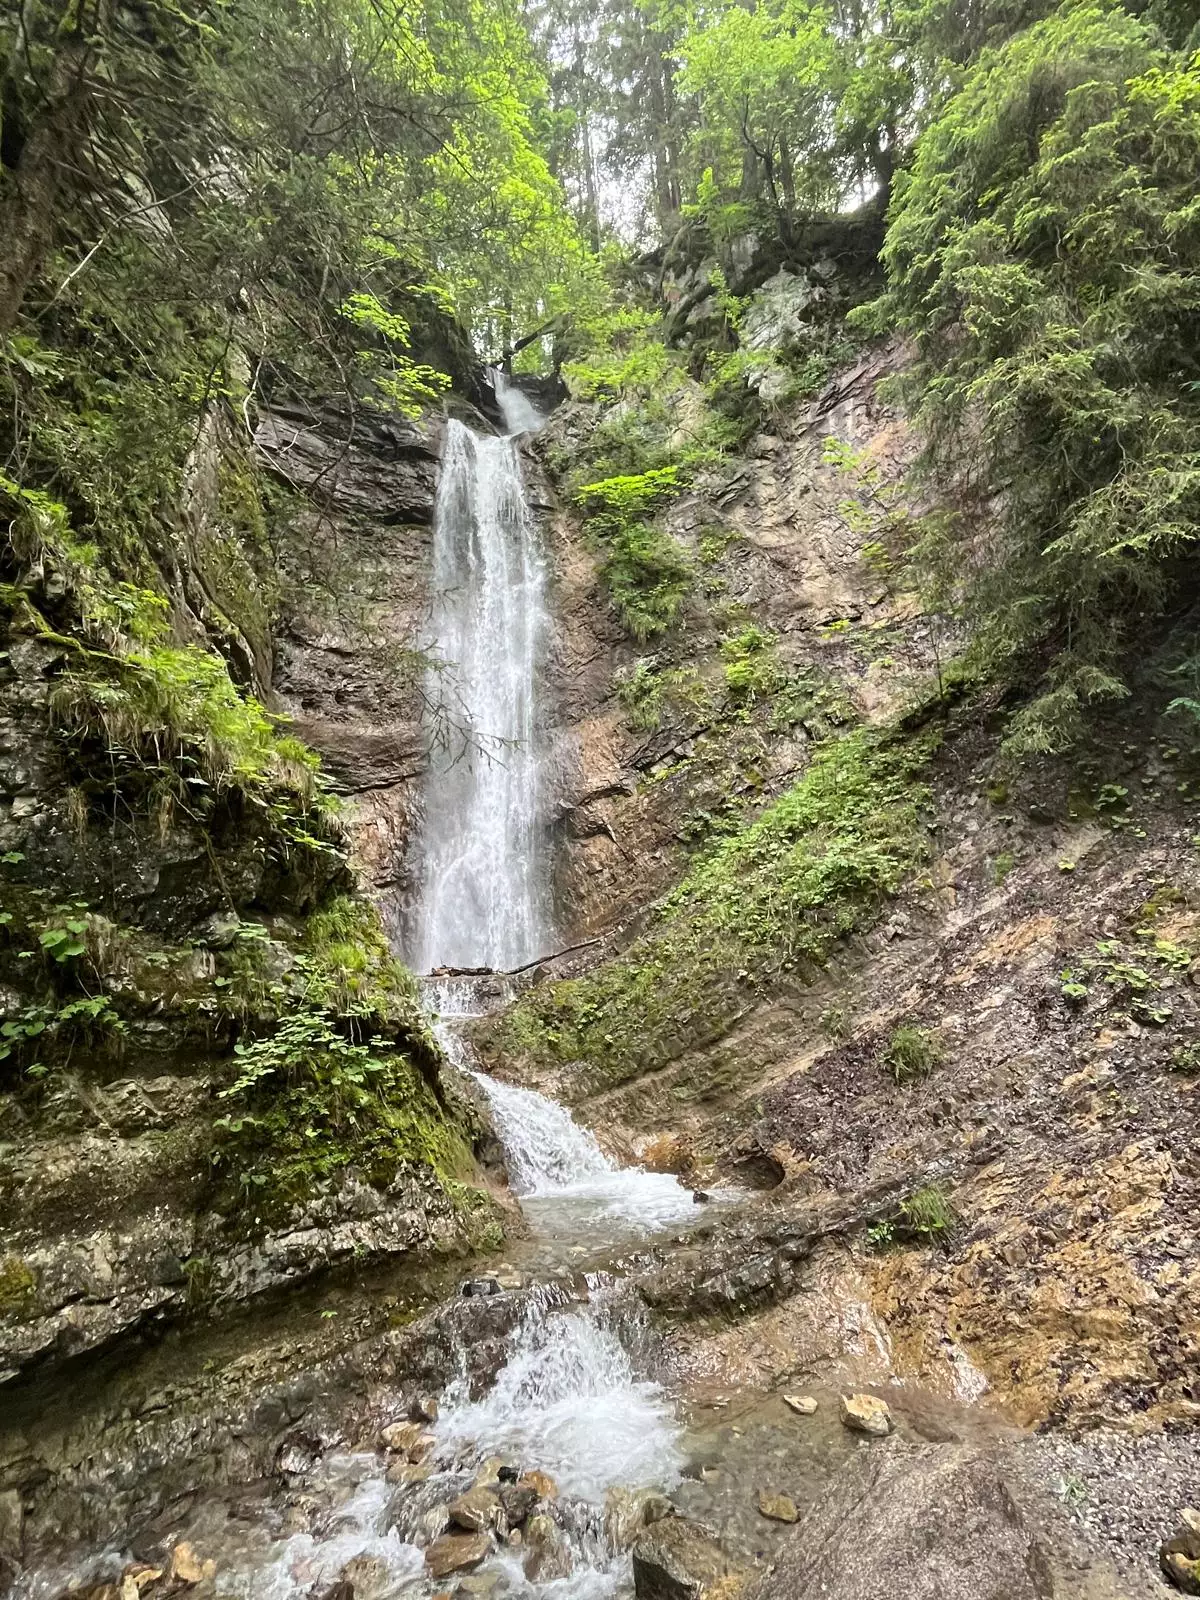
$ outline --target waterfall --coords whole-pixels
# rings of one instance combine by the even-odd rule
[[[509,433],[501,437],[484,436],[451,419],[448,424],[434,517],[431,663],[425,679],[425,720],[432,748],[415,851],[418,887],[409,959],[419,972],[445,966],[511,969],[538,957],[551,937],[539,772],[543,724],[539,685],[548,627],[546,598],[547,570],[535,522],[529,512],[514,435],[541,421],[528,400],[497,377],[497,396]]]

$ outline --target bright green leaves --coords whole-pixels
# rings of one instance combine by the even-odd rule
[[[424,363],[417,362],[408,353],[412,334],[411,323],[400,314],[388,311],[373,294],[359,293],[348,298],[341,306],[341,314],[358,328],[378,336],[377,345],[368,345],[358,352],[358,364],[376,393],[401,415],[413,419],[419,417],[423,409],[436,402],[451,384],[450,376]]]
[[[622,623],[640,643],[667,630],[677,619],[693,582],[692,563],[680,542],[653,521],[653,513],[682,489],[677,466],[668,466],[639,474],[615,476],[578,489],[575,502],[588,514],[583,530],[602,550],[601,574]]]
[[[929,440],[925,466],[948,481],[979,478],[1002,492],[999,538],[989,540],[986,562],[964,556],[961,540],[943,540],[941,560],[976,571],[968,600],[976,627],[975,654],[998,670],[1051,646],[1043,691],[1012,723],[1009,748],[1029,752],[1059,751],[1080,734],[1092,706],[1125,694],[1129,653],[1146,618],[1168,605],[1200,538],[1200,411],[1195,331],[1200,310],[1200,216],[1194,184],[1200,161],[1200,65],[1167,59],[1152,28],[1117,8],[1069,4],[998,50],[986,52],[920,142],[912,174],[897,189],[884,254],[891,289],[865,320],[894,321],[917,342],[917,414]]]

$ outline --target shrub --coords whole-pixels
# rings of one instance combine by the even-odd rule
[[[906,1024],[896,1028],[890,1036],[886,1056],[895,1082],[899,1085],[906,1085],[929,1075],[945,1054],[942,1045],[936,1034],[930,1030]]]
[[[1058,752],[1078,738],[1095,703],[1122,697],[1147,622],[1193,592],[1200,511],[1200,370],[1195,357],[1196,276],[1200,261],[1194,181],[1200,157],[1200,65],[1166,53],[1147,19],[1087,1],[1067,6],[977,59],[958,92],[922,136],[912,170],[897,187],[884,253],[890,292],[862,318],[914,337],[919,360],[905,387],[928,443],[923,467],[987,506],[986,546],[965,522],[937,529],[919,554],[932,583],[959,590],[970,572],[967,606],[975,625],[974,660],[1017,681],[1041,673],[1039,691],[1009,726],[1008,748],[1021,753]]]
[[[678,467],[668,466],[637,474],[616,476],[583,486],[576,492],[576,502],[587,514],[583,530],[602,550],[601,575],[621,622],[639,642],[666,631],[677,619],[693,583],[692,563],[682,545],[652,520],[655,513],[681,490]]]

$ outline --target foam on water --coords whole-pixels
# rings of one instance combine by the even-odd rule
[[[601,1505],[612,1486],[669,1488],[678,1481],[681,1464],[681,1429],[659,1384],[635,1375],[632,1359],[602,1302],[575,1310],[557,1311],[534,1305],[515,1333],[507,1361],[485,1397],[472,1403],[463,1387],[448,1393],[443,1416],[437,1427],[438,1439],[452,1445],[476,1442],[486,1451],[548,1472],[563,1492]]]

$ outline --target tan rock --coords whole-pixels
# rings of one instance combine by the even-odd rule
[[[468,1532],[482,1532],[495,1523],[500,1508],[497,1495],[487,1486],[476,1486],[455,1498],[447,1507],[450,1525]]]
[[[431,1433],[421,1432],[408,1448],[407,1455],[409,1462],[415,1464],[420,1464],[436,1444],[436,1437]]]
[[[784,1395],[783,1399],[785,1404],[795,1413],[802,1416],[811,1416],[818,1410],[818,1402],[814,1397],[807,1395]]]
[[[533,1488],[541,1499],[553,1499],[557,1497],[558,1491],[555,1481],[547,1474],[535,1469],[522,1474],[518,1481],[518,1487],[524,1487]]]
[[[529,1518],[523,1531],[528,1551],[522,1563],[527,1581],[544,1583],[567,1577],[571,1574],[574,1564],[569,1544],[559,1526],[546,1513],[539,1513]]]
[[[499,1469],[505,1464],[502,1457],[491,1457],[486,1459],[477,1472],[474,1481],[474,1486],[489,1485],[487,1486],[499,1485]]]
[[[424,1431],[420,1422],[400,1421],[389,1425],[382,1429],[379,1438],[381,1448],[398,1453],[405,1454],[413,1447],[422,1436]]]
[[[386,1470],[385,1477],[387,1482],[401,1486],[409,1486],[427,1481],[432,1473],[432,1467],[426,1463],[417,1464],[404,1460],[391,1463]]]
[[[216,1569],[216,1564],[214,1559],[201,1560],[190,1543],[185,1541],[177,1544],[171,1554],[170,1575],[174,1581],[190,1585],[198,1583],[214,1574]]]
[[[425,1553],[425,1562],[431,1578],[438,1580],[460,1571],[466,1571],[478,1566],[486,1557],[491,1547],[490,1539],[483,1533],[447,1533],[429,1545]]]
[[[758,1508],[761,1515],[771,1520],[787,1523],[795,1523],[800,1515],[794,1502],[788,1495],[761,1490],[758,1496]]]
[[[624,1550],[630,1547],[644,1529],[659,1520],[674,1513],[672,1502],[663,1494],[650,1489],[632,1490],[617,1486],[610,1489],[605,1497],[604,1528],[608,1541],[616,1550]]]
[[[1163,1572],[1176,1588],[1189,1595],[1200,1595],[1200,1512],[1193,1508],[1186,1508],[1174,1533],[1160,1548],[1160,1564]]]
[[[891,1412],[886,1402],[878,1397],[864,1393],[841,1396],[840,1405],[840,1419],[846,1427],[872,1437],[885,1437],[892,1431],[893,1423]]]
[[[637,1600],[730,1600],[739,1593],[747,1577],[746,1571],[735,1564],[706,1528],[685,1518],[673,1516],[660,1520],[644,1531],[633,1547],[633,1573]]]

